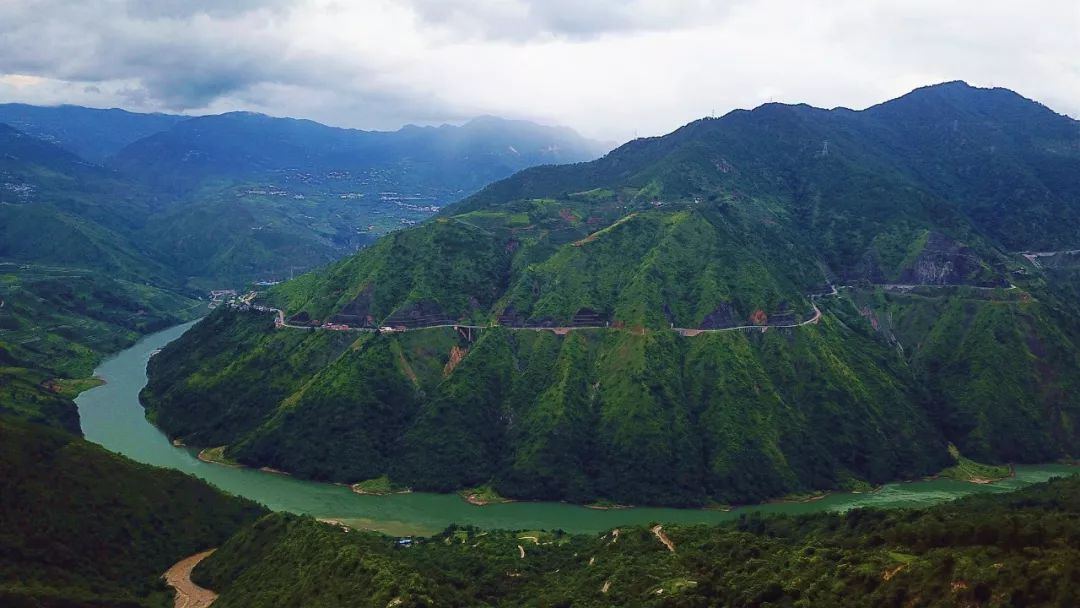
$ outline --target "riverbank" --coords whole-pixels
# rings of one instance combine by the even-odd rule
[[[461,490],[458,495],[460,496],[468,503],[475,506],[483,506],[512,503],[514,500],[502,496],[489,485],[484,485],[474,488]]]
[[[69,399],[73,399],[83,392],[102,385],[106,383],[106,380],[97,376],[91,376],[82,378],[54,378],[46,382],[43,388],[49,391],[60,395]]]
[[[378,496],[386,496],[396,494],[405,494],[413,492],[410,488],[393,484],[387,475],[376,478],[367,480],[350,485],[351,490],[359,495]]]
[[[198,452],[197,457],[202,462],[237,468],[246,466],[238,462],[225,456],[224,451],[227,446],[218,446],[220,447],[204,448]],[[174,440],[173,445],[177,447],[185,447],[183,443],[177,444],[178,440]]]
[[[459,495],[415,492],[376,496],[356,493],[348,486],[314,482],[244,467],[223,466],[199,460],[194,449],[174,447],[168,437],[148,422],[137,396],[146,383],[146,365],[151,353],[179,336],[189,325],[182,325],[153,335],[102,363],[94,373],[109,382],[80,394],[77,400],[86,438],[137,461],[178,470],[199,477],[226,491],[255,500],[271,509],[340,521],[355,529],[368,529],[396,535],[431,535],[454,523],[492,529],[563,530],[574,533],[597,533],[621,526],[653,524],[711,524],[734,520],[748,512],[796,514],[866,507],[923,507],[971,494],[1012,491],[1056,476],[1076,474],[1080,468],[1061,464],[1016,466],[1016,476],[986,485],[941,478],[885,485],[875,493],[836,492],[810,503],[777,503],[739,507],[729,510],[656,508],[594,509],[583,506],[548,502],[489,502],[483,493],[475,498],[485,506],[479,509]]]

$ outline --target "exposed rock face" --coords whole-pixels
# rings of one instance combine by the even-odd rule
[[[443,369],[443,377],[449,376],[450,374],[463,359],[468,352],[468,348],[463,348],[455,344],[451,349],[447,362]]]
[[[727,303],[722,303],[714,310],[705,316],[699,326],[702,329],[721,329],[729,327],[733,327],[739,324],[735,320],[736,312],[733,306]]]
[[[374,286],[370,284],[363,288],[360,293],[337,313],[330,318],[331,322],[336,323],[347,324],[359,327],[374,327],[377,321],[373,316],[370,311],[373,301]]]
[[[791,325],[797,322],[796,314],[787,302],[781,302],[772,313],[768,315],[769,324],[774,325]]]
[[[454,322],[439,304],[433,301],[421,301],[405,305],[398,309],[383,322],[384,325],[393,326],[402,326],[410,328],[424,327],[440,325],[448,325]]]
[[[869,250],[854,266],[849,272],[841,272],[840,276],[844,282],[855,282],[864,281],[877,284],[887,282],[885,275],[883,271],[877,253]]]
[[[930,232],[917,256],[896,269],[883,268],[881,259],[874,250],[867,251],[848,271],[840,273],[840,280],[848,282],[865,282],[874,284],[929,285],[970,285],[990,287],[1003,286],[1008,282],[985,266],[977,253],[969,247],[938,232]]]
[[[913,264],[901,271],[898,282],[902,284],[929,285],[955,285],[964,284],[975,278],[981,268],[978,256],[969,248],[938,233],[931,233],[923,249],[915,260]]]
[[[304,325],[312,322],[310,315],[306,311],[302,311],[288,318],[288,323],[296,325]]]
[[[497,321],[499,325],[510,327],[535,327],[539,328],[556,327],[602,327],[608,324],[607,318],[600,313],[588,308],[579,309],[569,321],[563,322],[546,316],[542,317],[531,318],[508,305]]]

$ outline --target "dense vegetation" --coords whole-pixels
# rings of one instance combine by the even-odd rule
[[[515,170],[541,162],[566,162],[594,157],[598,148],[569,130],[495,119],[479,119],[466,126],[373,133],[336,129],[314,123],[240,113],[197,118],[62,106],[52,108],[0,103],[0,345],[24,368],[67,378],[89,375],[103,354],[124,348],[145,333],[194,318],[205,311],[194,298],[212,288],[237,287],[256,279],[282,279],[357,250],[384,233],[429,216],[434,205],[449,202]],[[412,162],[431,167],[423,172]]]
[[[77,408],[70,398],[59,393],[59,388],[48,374],[29,368],[20,367],[0,346],[0,416],[7,416],[61,429],[76,434],[81,434],[81,430]]]
[[[772,104],[693,123],[665,137],[634,141],[591,163],[526,170],[452,206],[422,226],[392,234],[361,253],[269,290],[264,301],[284,310],[291,324],[407,328],[468,323],[483,329],[432,328],[403,334],[274,330],[270,314],[220,311],[154,359],[145,399],[152,417],[171,435],[197,445],[226,446],[225,454],[249,465],[270,465],[309,477],[350,483],[387,475],[395,484],[444,491],[484,485],[509,497],[675,504],[752,501],[794,492],[852,486],[931,474],[954,462],[947,447],[987,464],[1054,460],[1080,453],[1079,316],[1066,271],[1051,275],[1017,254],[1020,249],[1065,247],[1080,230],[1080,198],[1068,170],[1080,171],[1075,121],[1007,91],[948,82],[860,112]],[[768,326],[768,330],[705,331],[739,326]]]
[[[796,332],[722,333],[684,339],[663,332],[644,336],[601,330],[580,331],[561,338],[549,332],[485,330],[471,343],[448,328],[388,336],[273,330],[271,318],[221,310],[151,360],[152,381],[144,394],[157,423],[195,445],[231,444],[227,454],[245,463],[273,466],[318,479],[352,483],[389,473],[396,482],[419,489],[449,491],[493,481],[500,492],[515,497],[683,504],[761,500],[790,492],[929,474],[948,463],[943,441],[897,376],[903,374],[890,351],[832,321]],[[454,351],[468,354],[448,372]],[[258,345],[238,351],[237,344]]]
[[[0,344],[24,365],[48,371],[58,376],[70,378],[88,376],[103,356],[130,346],[143,335],[193,319],[204,312],[206,304],[168,290],[151,287],[134,281],[116,279],[91,270],[30,265],[0,265]]]
[[[264,511],[252,503],[227,496],[204,483],[177,472],[137,464],[67,433],[0,415],[0,605],[7,607],[172,606],[172,595],[158,578],[173,563],[200,550],[216,546]]]
[[[1010,495],[984,495],[925,510],[856,510],[845,513],[790,517],[745,516],[732,524],[716,526],[663,526],[660,531],[673,545],[670,551],[650,528],[628,528],[588,537],[537,531],[504,532],[452,527],[435,537],[414,539],[411,546],[399,545],[395,539],[280,514],[265,517],[236,535],[194,571],[196,581],[222,594],[215,606],[254,608],[277,606],[333,607],[446,606],[1071,606],[1080,601],[1076,585],[1080,560],[1080,478],[1045,483]]]
[[[601,147],[569,130],[493,118],[479,118],[461,127],[407,128],[394,132],[369,132],[332,128],[318,123],[243,113],[192,118],[65,106],[50,108],[8,104],[0,109],[0,259],[108,271],[117,277],[141,279],[157,286],[205,289],[264,279],[281,279],[355,251],[382,234],[428,217],[437,208],[525,167],[543,163],[573,162],[595,158]]]

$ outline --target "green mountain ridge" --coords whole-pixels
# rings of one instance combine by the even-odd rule
[[[143,138],[165,130],[189,117],[168,114],[130,112],[120,109],[102,109],[68,105],[44,107],[17,103],[0,104],[0,121],[37,138],[57,145],[93,163],[101,164],[128,145]]]
[[[50,108],[0,103],[0,120],[18,128],[0,127],[0,226],[4,226],[0,259],[78,266],[91,259],[112,272],[201,291],[269,279],[284,279],[358,250],[385,233],[426,219],[436,209],[516,170],[540,163],[572,162],[594,158],[602,147],[568,129],[483,116],[462,126],[408,127],[391,133],[336,128],[306,121],[239,112],[203,117],[185,117],[63,106]]]
[[[132,143],[108,161],[121,172],[142,176],[167,187],[184,190],[213,177],[246,178],[293,174],[293,179],[318,183],[344,179],[349,184],[351,174],[374,176],[378,170],[400,172],[401,187],[413,184],[421,189],[442,188],[448,192],[469,192],[527,166],[589,160],[602,151],[599,144],[583,138],[568,128],[548,127],[525,121],[513,121],[490,117],[477,118],[461,126],[421,127],[410,125],[396,131],[367,131],[332,127],[308,120],[272,117],[246,111],[187,119],[169,129]],[[321,175],[333,171],[334,177]]]
[[[752,501],[797,492],[932,474],[950,463],[947,444],[986,462],[1053,460],[1078,453],[1075,355],[1080,333],[1068,290],[1012,251],[1063,246],[1078,231],[1076,182],[1065,169],[1080,170],[1075,122],[1007,91],[947,82],[859,112],[774,104],[692,123],[667,136],[631,142],[592,163],[528,169],[448,208],[421,226],[389,235],[363,252],[266,292],[264,303],[282,309],[289,325],[343,324],[369,332],[275,328],[270,314],[219,311],[155,358],[144,398],[151,416],[167,433],[195,445],[229,445],[226,454],[247,464],[272,466],[312,478],[350,483],[387,474],[401,485],[443,492],[487,483],[514,498],[684,505]],[[910,285],[931,291],[905,296]]]
[[[66,106],[49,108],[9,104],[0,106],[0,120],[10,120],[26,131],[0,124],[0,341],[26,368],[67,377],[88,375],[102,355],[125,347],[143,333],[197,317],[203,311],[193,298],[212,288],[239,287],[250,280],[284,278],[330,261],[374,241],[376,232],[397,229],[399,216],[423,219],[431,210],[414,203],[374,200],[366,202],[324,193],[319,197],[284,196],[282,191],[234,174],[223,174],[185,200],[154,188],[142,179],[82,158],[72,151],[81,151],[97,161],[143,139],[190,122],[188,118]],[[488,118],[464,128],[419,129],[420,135],[402,135],[408,140],[431,141],[430,133],[443,133],[443,148],[430,153],[432,158],[446,158],[474,146],[495,145],[513,131],[542,149],[555,136],[582,141],[574,133]],[[289,120],[258,117],[243,140],[229,139],[234,145],[273,149],[274,130]],[[372,134],[383,139],[369,144],[370,154],[382,154],[393,145],[395,134]],[[478,170],[487,160],[462,158],[456,169]],[[539,156],[517,159],[502,174],[539,160]],[[303,123],[319,132],[352,133],[312,123]],[[585,142],[564,154],[584,154]],[[231,120],[227,116],[207,118],[210,122]],[[300,137],[304,146],[319,144]],[[434,176],[445,183],[449,176]]]

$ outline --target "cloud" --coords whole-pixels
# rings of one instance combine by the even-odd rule
[[[1080,116],[1080,8],[1076,0],[1038,0],[1025,4],[1002,0],[929,1],[839,0],[823,3],[800,0],[574,0],[158,0],[0,0],[0,99],[40,103],[67,102],[145,110],[196,113],[246,109],[362,128],[395,128],[406,123],[455,122],[483,113],[569,125],[591,136],[620,140],[666,132],[698,117],[773,100],[863,108],[925,84],[954,79],[1012,88],[1073,116]]]
[[[129,15],[143,19],[155,19],[159,18],[178,19],[201,15],[216,17],[229,17],[257,10],[282,10],[287,8],[290,3],[286,0],[128,0],[124,3],[124,11]]]
[[[737,1],[717,2],[706,0],[594,0],[588,3],[577,0],[406,0],[425,23],[447,28],[457,35],[512,41],[525,44],[538,37],[559,37],[571,39],[588,39],[604,35],[648,31],[662,31],[713,22],[725,15]]]

